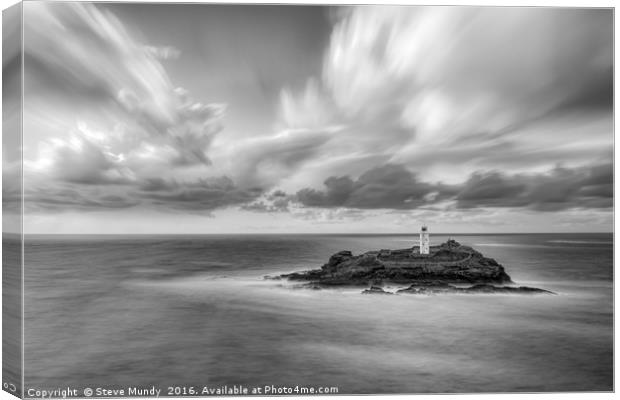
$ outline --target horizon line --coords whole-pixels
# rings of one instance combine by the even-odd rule
[[[242,232],[216,233],[35,233],[2,232],[3,234],[12,235],[22,235],[26,236],[30,235],[83,236],[117,236],[121,235],[130,236],[185,236],[192,235],[197,236],[202,235],[206,236],[223,235],[322,235],[341,236],[345,235],[350,236],[396,236],[419,235],[419,232],[391,233],[364,233],[328,232],[324,233],[310,232]],[[446,232],[430,232],[431,235],[438,235],[442,236],[449,235],[464,235],[468,236],[477,235],[525,235],[532,234],[536,235],[551,234],[614,234],[614,231],[597,231],[593,232],[466,232],[462,233]]]

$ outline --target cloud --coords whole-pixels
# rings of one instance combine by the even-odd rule
[[[422,208],[437,211],[448,209],[525,208],[537,211],[557,211],[577,208],[592,209],[613,207],[613,164],[606,164],[570,169],[558,167],[546,173],[509,175],[497,171],[473,173],[466,182],[458,185],[433,184],[421,182],[416,175],[401,165],[389,164],[366,171],[357,180],[347,176],[332,176],[324,181],[325,190],[306,188],[298,191],[296,201],[306,207],[324,208],[379,209],[406,210]]]
[[[346,208],[329,208],[325,209],[317,208],[302,208],[293,210],[292,213],[294,217],[300,220],[312,221],[313,224],[325,225],[336,224],[341,224],[344,222],[350,222],[354,221],[361,222],[366,220],[370,217],[376,217],[376,214],[373,214],[367,210],[363,210]]]
[[[401,113],[401,123],[416,129],[419,136],[456,136],[482,130],[496,131],[515,123],[541,115],[569,101],[591,96],[594,87],[612,87],[612,14],[605,10],[468,7],[357,7],[335,26],[325,63],[324,80],[338,106],[348,114],[363,118],[378,117],[393,107]]]
[[[255,199],[262,194],[262,188],[240,189],[227,177],[216,178],[185,182],[173,180],[166,180],[159,178],[150,179],[142,183],[139,192],[139,196],[150,204],[170,209],[190,211],[208,211],[248,203]]]
[[[273,135],[247,139],[238,142],[226,156],[226,161],[231,164],[230,169],[234,179],[240,186],[252,186],[271,187],[277,184],[282,179],[291,175],[302,167],[306,162],[319,156],[322,148],[332,137],[334,133],[330,130],[320,130],[292,129],[282,131]]]
[[[161,47],[153,46],[145,46],[145,50],[147,51],[157,58],[163,60],[167,60],[176,59],[180,57],[181,51],[173,46],[159,46]]]
[[[117,204],[128,206],[142,203],[143,198],[132,194],[144,181],[157,176],[184,176],[189,168],[195,170],[189,181],[200,175],[211,175],[207,168],[213,163],[208,155],[215,137],[222,129],[226,105],[219,103],[203,103],[194,99],[188,91],[173,84],[161,62],[181,55],[174,47],[160,47],[143,43],[138,32],[132,32],[113,14],[95,5],[82,3],[30,3],[25,6],[26,63],[25,130],[34,137],[39,137],[38,146],[27,149],[25,155],[25,173],[30,182],[56,182],[57,187],[67,187],[67,191],[57,194],[51,193],[49,202],[38,194],[33,194],[30,200],[60,206],[62,199],[67,207],[87,208],[99,204],[105,209]],[[85,197],[86,199],[73,201],[62,193],[89,191],[88,185],[115,185],[122,196],[108,199]],[[199,203],[208,208],[204,199]]]
[[[334,104],[332,104],[329,96],[325,93],[316,79],[311,78],[307,82],[305,88],[301,91],[296,93],[288,88],[284,88],[280,94],[280,122],[285,129],[318,129],[328,127],[337,121],[337,117],[334,112]]]
[[[347,176],[338,177],[332,176],[324,181],[325,191],[306,188],[297,192],[297,199],[304,205],[310,207],[345,207],[363,209],[376,209],[380,208],[395,209],[412,209],[444,198],[454,191],[451,187],[439,184],[432,184],[421,182],[416,175],[401,165],[390,164],[368,170],[355,180]]]
[[[27,16],[24,29],[28,39],[25,44],[26,68],[32,66],[33,70],[25,71],[29,78],[47,87],[46,95],[61,95],[67,93],[80,93],[85,100],[106,102],[117,97],[121,91],[130,91],[142,104],[143,110],[156,125],[169,126],[174,120],[174,99],[169,94],[174,88],[163,67],[159,62],[112,13],[101,10],[92,4],[72,3],[31,3],[24,6],[24,11]]]
[[[558,163],[577,165],[610,156],[612,140],[613,38],[613,16],[610,10],[599,9],[359,6],[347,9],[337,15],[320,78],[312,81],[299,93],[280,100],[284,115],[314,116],[308,120],[296,119],[297,125],[323,119],[345,127],[330,143],[329,152],[355,152],[368,158],[367,168],[372,167],[372,156],[389,155],[388,162],[402,164],[434,180],[464,181],[475,170],[495,167],[523,173],[548,169]],[[587,149],[579,155],[579,147]]]
[[[26,29],[29,40],[26,52],[34,67],[27,72],[39,85],[31,94],[32,103],[26,106],[37,131],[54,131],[55,135],[47,135],[25,160],[28,177],[41,180],[52,179],[58,182],[73,184],[76,191],[83,185],[123,185],[125,195],[135,198],[141,204],[156,204],[159,208],[184,209],[210,209],[249,202],[316,157],[338,128],[317,120],[316,129],[296,128],[294,121],[301,115],[288,115],[288,122],[277,133],[264,135],[259,132],[237,140],[214,156],[214,141],[222,129],[227,106],[221,103],[204,103],[197,100],[185,89],[173,85],[161,61],[181,55],[175,48],[155,46],[143,43],[138,32],[132,32],[112,14],[94,5],[73,3],[39,5],[28,5],[28,13],[32,16]],[[142,191],[145,183],[161,177],[177,183],[157,192]],[[55,104],[76,104],[76,109],[54,109]],[[71,44],[60,47],[59,41]]]
[[[547,173],[535,175],[518,175],[510,176],[497,172],[473,174],[468,181],[464,183],[462,189],[456,197],[457,208],[502,207],[525,207],[539,211],[555,211],[573,208],[609,208],[613,206],[613,163],[572,169],[558,167]]]
[[[85,126],[81,126],[82,130],[78,129],[67,139],[51,139],[42,143],[39,148],[39,158],[36,163],[26,162],[25,164],[32,177],[39,173],[60,181],[89,185],[112,184],[121,184],[128,183],[134,179],[132,172],[127,168],[109,150],[99,145],[94,137],[90,136]]]
[[[140,204],[140,200],[131,197],[122,192],[108,189],[102,191],[92,186],[86,188],[82,187],[78,189],[72,186],[54,184],[41,187],[27,187],[24,192],[24,204],[26,213],[37,212],[51,212],[80,211],[87,212],[107,210],[116,210],[130,208]]]
[[[114,210],[137,207],[162,211],[177,211],[194,212],[203,214],[218,209],[223,209],[247,204],[259,198],[263,193],[261,188],[240,189],[228,177],[222,177],[180,181],[175,179],[149,178],[127,184],[108,183],[104,186],[98,185],[77,185],[73,182],[66,183],[60,182],[44,183],[38,186],[29,186],[25,188],[24,201],[27,212],[38,212],[91,211]],[[21,199],[20,193],[7,188],[3,194]]]
[[[24,109],[35,118],[48,120],[40,129],[51,127],[61,118],[66,123],[77,117],[88,121],[90,130],[106,131],[95,142],[77,138],[86,146],[99,146],[101,152],[115,146],[116,156],[126,160],[145,147],[158,148],[170,156],[165,161],[172,166],[209,165],[208,151],[216,134],[220,132],[226,107],[222,104],[204,104],[193,99],[186,90],[174,86],[160,61],[179,53],[174,48],[145,45],[137,39],[139,35],[128,30],[114,15],[91,4],[77,3],[30,3],[25,6],[25,33],[28,38],[25,48],[27,82],[33,82],[26,87],[28,101]],[[100,159],[101,174],[107,173],[108,163],[95,154],[97,150],[92,148],[90,154]],[[122,138],[106,132],[121,126],[125,130]],[[56,108],[58,104],[75,104],[73,109]],[[68,146],[55,146],[69,156],[75,155],[66,150]],[[126,161],[127,167],[132,169],[139,160]],[[74,157],[64,161],[65,166],[78,159]],[[56,169],[70,171],[62,165]],[[68,140],[61,136],[53,141]],[[55,158],[61,160],[63,154],[57,154]]]
[[[288,195],[284,192],[280,190],[277,190],[273,192],[263,196],[263,198],[248,204],[242,205],[240,209],[244,210],[263,213],[265,212],[270,213],[289,212],[289,206],[294,199],[294,196]]]
[[[362,218],[374,210],[468,210],[515,208],[537,211],[608,208],[612,194],[610,166],[612,144],[613,14],[609,10],[466,7],[355,7],[343,9],[335,19],[331,38],[324,54],[322,71],[298,90],[283,85],[271,126],[252,126],[253,120],[269,120],[269,116],[252,117],[222,135],[227,104],[201,101],[173,83],[164,66],[175,66],[183,57],[176,48],[147,42],[101,5],[78,3],[25,3],[26,43],[25,131],[40,145],[25,149],[25,174],[34,187],[26,193],[31,208],[44,210],[146,207],[197,212],[236,207],[257,212],[287,212],[297,216]]]

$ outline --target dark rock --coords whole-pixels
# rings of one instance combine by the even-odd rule
[[[322,268],[335,266],[344,262],[347,261],[353,257],[351,251],[341,251],[331,256],[327,264],[323,266],[324,267]]]
[[[509,293],[532,294],[557,294],[547,290],[537,288],[525,287],[519,287],[501,286],[501,287],[485,284],[479,284],[468,288],[462,289],[460,290],[469,293]]]
[[[281,278],[286,278],[290,280],[307,280],[320,279],[322,275],[321,274],[321,270],[309,270],[311,271],[299,272],[293,272],[295,273],[281,275]]]
[[[461,245],[460,243],[453,239],[449,239],[447,242],[441,245],[440,246],[440,247],[455,248],[460,247]]]
[[[321,290],[322,288],[322,286],[313,282],[308,282],[310,283],[297,284],[293,286],[293,288],[298,289],[302,289]]]
[[[408,288],[399,290],[395,293],[400,294],[428,294],[451,293],[458,291],[455,286],[439,281],[419,281],[421,282],[416,282],[409,286]]]
[[[384,294],[391,295],[394,293],[384,291],[383,288],[376,286],[371,286],[370,288],[363,291],[362,294]]]
[[[513,293],[520,294],[555,294],[553,292],[537,288],[523,287],[497,286],[486,284],[478,284],[470,287],[460,288],[452,285],[433,282],[427,284],[421,283],[415,283],[405,289],[398,290],[396,294],[427,294],[450,293],[477,294]]]
[[[350,286],[380,286],[386,283],[410,285],[407,289],[398,291],[404,293],[529,293],[546,292],[539,289],[531,288],[497,287],[492,285],[512,283],[510,277],[496,260],[485,257],[479,252],[468,246],[464,246],[454,240],[449,240],[438,246],[431,246],[429,255],[420,255],[417,248],[407,249],[371,251],[355,256],[349,251],[341,251],[331,256],[326,264],[318,269],[281,275],[281,278],[297,281],[306,281],[317,287]],[[459,288],[449,284],[471,284],[470,288]],[[371,287],[370,292],[375,293]]]

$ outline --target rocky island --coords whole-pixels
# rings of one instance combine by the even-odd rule
[[[391,250],[369,251],[360,255],[354,255],[349,251],[341,251],[331,256],[327,263],[318,269],[281,275],[277,278],[304,282],[303,287],[318,289],[329,287],[342,287],[346,286],[365,287],[364,294],[395,294],[384,289],[385,286],[403,286],[396,294],[491,293],[523,293],[532,294],[541,293],[554,294],[546,290],[515,286],[510,277],[498,262],[485,256],[471,247],[462,245],[451,239],[437,246]]]

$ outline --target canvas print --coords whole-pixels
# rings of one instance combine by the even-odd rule
[[[377,5],[242,4],[25,1],[3,12],[3,391],[27,398],[264,395],[317,395],[613,391],[613,8]]]

